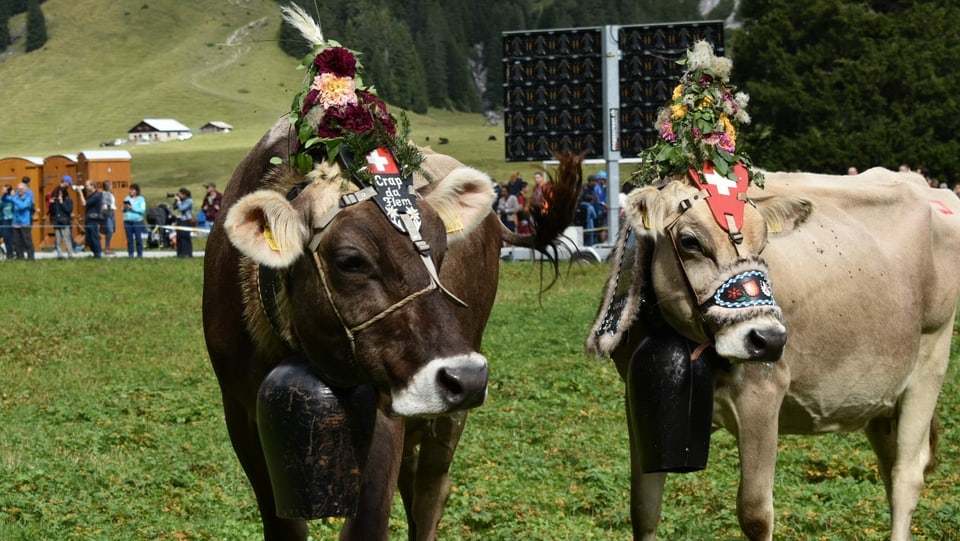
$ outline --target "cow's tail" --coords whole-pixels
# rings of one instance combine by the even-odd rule
[[[927,463],[924,469],[924,474],[928,475],[934,471],[938,465],[937,450],[938,449],[939,433],[938,418],[935,412],[932,418],[929,431],[929,438],[928,442],[930,455]]]
[[[548,255],[555,250],[555,244],[564,231],[573,221],[582,184],[582,168],[583,154],[576,155],[568,152],[554,156],[560,161],[555,173],[548,173],[550,180],[540,202],[532,202],[528,210],[532,234],[520,234],[512,232],[504,227],[503,238],[508,243],[517,246],[536,249]]]
[[[281,7],[282,14],[285,21],[299,31],[306,40],[313,45],[317,45],[325,41],[323,35],[320,24],[301,7],[292,3]]]

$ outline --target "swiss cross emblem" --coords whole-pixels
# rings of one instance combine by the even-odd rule
[[[368,171],[372,174],[399,174],[399,168],[392,154],[386,149],[381,147],[376,149],[368,154],[366,158]]]
[[[749,172],[740,162],[733,166],[737,181],[716,173],[712,162],[708,161],[703,164],[703,174],[701,178],[696,169],[691,168],[689,172],[696,185],[709,193],[708,203],[718,224],[726,231],[733,232],[730,228],[731,221],[737,232],[742,228],[744,208],[746,198],[745,194],[749,185]]]
[[[373,199],[398,231],[409,234],[400,215],[406,214],[412,225],[419,231],[421,220],[418,207],[412,189],[412,175],[404,179],[394,156],[388,149],[382,147],[374,150],[366,156],[367,168],[372,175],[377,193]]]

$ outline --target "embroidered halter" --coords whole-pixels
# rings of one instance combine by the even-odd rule
[[[730,309],[746,308],[760,306],[776,306],[765,265],[755,256],[749,257],[743,253],[743,236],[742,231],[747,189],[749,185],[749,173],[743,165],[738,163],[735,167],[736,181],[715,173],[712,162],[705,162],[702,178],[694,168],[689,171],[690,177],[699,192],[691,198],[680,201],[677,211],[668,220],[665,229],[669,236],[687,288],[697,307],[697,319],[706,335],[712,336],[704,314],[713,306]],[[707,203],[716,222],[727,234],[738,255],[737,265],[748,264],[754,268],[737,274],[725,281],[711,295],[703,296],[694,288],[680,252],[676,228],[680,217],[701,200]]]

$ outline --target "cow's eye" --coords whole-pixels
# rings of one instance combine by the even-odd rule
[[[695,235],[689,233],[685,233],[680,236],[680,246],[686,251],[692,253],[703,253],[703,247],[699,240]]]
[[[338,270],[345,273],[366,273],[370,271],[370,266],[367,260],[359,254],[352,253],[350,254],[343,254],[335,256],[334,262]]]

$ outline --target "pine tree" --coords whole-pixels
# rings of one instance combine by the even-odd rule
[[[955,38],[960,19],[960,7],[953,3],[929,2],[906,3],[887,0],[813,0],[801,3],[743,0],[740,11],[745,24],[733,41],[734,77],[751,96],[750,111],[754,122],[743,130],[741,139],[757,164],[765,168],[840,173],[855,165],[860,170],[879,165],[895,169],[901,163],[927,167],[937,178],[956,181],[960,165],[960,141],[955,136],[960,103],[956,90],[960,84],[960,75],[954,67],[960,63],[960,45]]]
[[[376,85],[386,102],[426,113],[427,106],[474,110],[482,104],[484,109],[501,106],[503,97],[502,32],[556,28],[698,20],[703,18],[697,11],[700,0],[491,0],[480,2],[473,0],[324,0],[319,14],[325,37],[339,41],[347,47],[361,52],[369,80]],[[279,38],[282,49],[298,59],[308,52],[284,24]],[[316,0],[283,0],[296,2],[312,13],[316,10]],[[486,73],[486,80],[480,85],[474,79],[474,74]],[[902,3],[907,0],[873,0],[890,4]],[[471,66],[470,62],[482,62],[483,66]],[[734,0],[722,0],[731,6]]]
[[[11,38],[9,28],[10,9],[8,0],[0,0],[0,53],[4,53],[11,42]]]
[[[447,108],[449,104],[448,79],[447,41],[445,37],[449,31],[446,19],[443,14],[443,10],[437,6],[432,6],[423,25],[423,30],[418,37],[417,50],[423,62],[426,75],[429,79],[427,88],[430,107]]]
[[[38,0],[29,0],[27,7],[26,47],[24,51],[29,52],[42,48],[46,43],[48,38],[47,34],[45,18]]]

